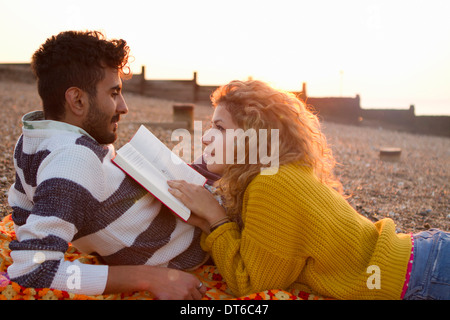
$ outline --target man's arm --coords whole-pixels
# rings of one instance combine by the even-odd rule
[[[46,166],[40,168],[32,201],[26,193],[22,182],[26,180],[19,174],[9,193],[9,200],[14,212],[13,217],[16,224],[18,240],[11,243],[13,263],[7,270],[12,280],[28,287],[47,287],[77,293],[92,295],[106,293],[117,293],[141,290],[148,290],[161,299],[187,299],[201,298],[204,292],[196,289],[200,281],[190,274],[171,269],[146,266],[109,266],[83,264],[78,261],[65,261],[64,256],[68,244],[84,223],[85,214],[95,212],[94,201],[89,201],[93,194],[104,191],[98,172],[102,172],[96,155],[84,148],[75,150],[65,150],[65,154],[54,152],[46,158]],[[76,182],[84,177],[96,177],[94,187],[90,186],[90,191],[80,188],[81,184]],[[68,174],[79,167],[78,174]],[[83,163],[83,166],[75,166],[74,163]],[[66,162],[66,158],[72,161]]]
[[[201,299],[206,292],[206,288],[203,286],[200,287],[201,282],[194,275],[178,270],[167,268],[140,265],[138,266],[109,266],[108,278],[104,294],[121,292],[144,291],[150,291],[157,299],[164,300],[184,300]]]

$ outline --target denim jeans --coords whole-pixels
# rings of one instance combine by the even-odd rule
[[[411,275],[408,288],[403,299],[408,300],[426,300],[431,299],[446,300],[450,300],[450,233],[435,229],[431,229],[413,235],[414,239],[414,254],[413,263],[411,271]]]

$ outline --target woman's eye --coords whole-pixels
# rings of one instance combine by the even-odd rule
[[[226,130],[220,125],[217,125],[213,123],[210,125],[210,128],[213,128],[218,130],[222,132],[222,131]]]

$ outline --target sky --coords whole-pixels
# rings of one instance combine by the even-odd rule
[[[400,0],[379,1],[371,0],[269,0],[146,0],[106,1],[0,0],[0,62],[29,62],[34,51],[50,36],[66,30],[100,30],[109,38],[127,39],[133,58],[131,65],[133,72],[140,73],[141,66],[146,65],[146,79],[192,79],[195,70],[199,85],[221,85],[235,79],[245,80],[250,77],[267,82],[279,89],[300,91],[306,81],[308,95],[314,97],[339,96],[353,97],[359,94],[362,108],[384,108],[407,109],[414,104],[417,115],[450,115],[450,18],[450,0]]]

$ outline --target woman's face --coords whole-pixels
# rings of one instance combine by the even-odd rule
[[[225,107],[224,105],[219,104],[215,109],[211,122],[211,129],[207,130],[203,136],[202,141],[205,146],[205,149],[203,153],[203,157],[207,165],[207,169],[211,172],[222,175],[227,165],[233,163],[227,163],[226,158],[227,160],[226,154],[227,150],[234,150],[234,138],[226,139],[226,130],[233,130],[238,129],[237,123],[235,124],[229,111]],[[231,157],[232,160],[234,157]]]

